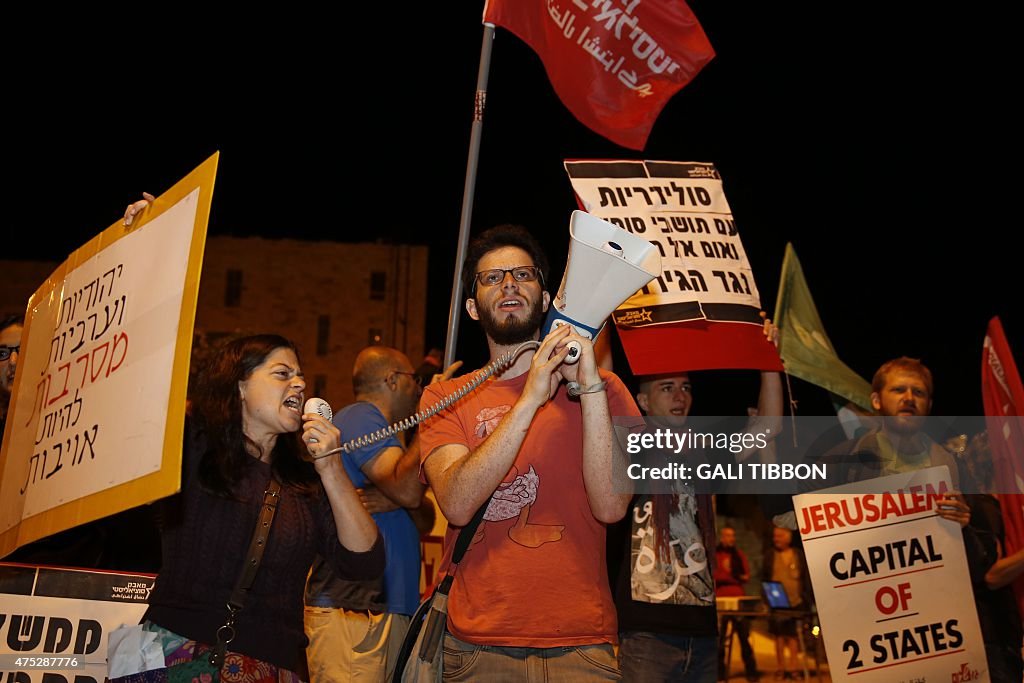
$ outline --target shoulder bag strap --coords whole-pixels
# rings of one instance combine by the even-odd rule
[[[214,651],[210,657],[211,664],[219,667],[223,662],[227,646],[236,636],[235,623],[237,615],[243,607],[260,565],[267,544],[267,540],[280,498],[280,484],[272,477],[266,490],[259,517],[247,551],[241,573],[235,585],[227,604],[228,612],[227,621],[217,630],[217,641]]]

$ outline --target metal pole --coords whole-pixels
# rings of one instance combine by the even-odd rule
[[[462,302],[461,273],[469,236],[481,139],[491,52],[494,34],[494,24],[484,23],[484,30],[474,107],[474,112],[464,189],[459,236],[454,273],[447,334],[445,346],[444,369],[454,362]]]

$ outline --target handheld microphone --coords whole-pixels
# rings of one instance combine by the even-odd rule
[[[330,423],[333,418],[333,412],[328,402],[322,398],[312,397],[305,402],[303,413],[313,413],[318,414],[323,417]],[[319,442],[315,439],[312,439],[311,442]]]
[[[568,354],[563,363],[570,364],[575,364],[579,359],[582,348],[579,342],[574,340],[569,342],[565,345],[568,347]]]

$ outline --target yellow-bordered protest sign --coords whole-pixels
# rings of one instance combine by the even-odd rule
[[[170,495],[179,489],[188,372],[203,253],[219,153],[215,154],[158,198],[127,228],[120,219],[70,255],[35,292],[28,303],[19,360],[0,458],[0,557],[33,540]]]

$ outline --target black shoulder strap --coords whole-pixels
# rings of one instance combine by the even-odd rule
[[[253,583],[266,547],[271,525],[277,509],[281,485],[272,477],[267,488],[259,517],[248,549],[246,553],[246,560],[228,603],[230,607],[234,607],[236,612],[241,610],[245,602],[247,594]]]
[[[236,637],[235,620],[245,603],[249,591],[254,581],[267,545],[267,541],[280,498],[280,484],[272,477],[267,487],[258,520],[249,545],[241,572],[227,604],[228,612],[227,621],[217,630],[217,642],[213,653],[210,658],[211,665],[218,666],[222,663],[227,646]]]
[[[490,497],[477,511],[474,516],[466,526],[462,528],[456,541],[449,571],[437,589],[446,594],[449,592],[458,566],[468,549],[476,530],[482,521],[487,508],[490,502]]]

